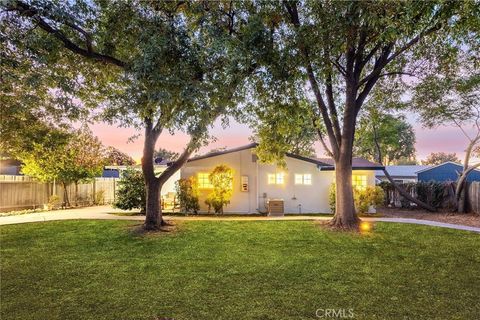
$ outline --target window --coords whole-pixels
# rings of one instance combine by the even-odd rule
[[[282,173],[277,173],[275,174],[268,174],[268,184],[283,184],[284,182],[284,174]]]
[[[275,174],[268,174],[268,184],[275,184],[276,180],[275,178]]]
[[[361,191],[365,190],[367,186],[367,176],[365,175],[353,175],[352,178],[352,184],[353,188]]]
[[[283,184],[284,182],[284,174],[282,173],[277,173],[276,176],[276,184]]]
[[[311,174],[295,174],[295,184],[299,184],[310,185],[312,184],[312,179]]]
[[[198,173],[198,185],[199,189],[212,189],[213,187],[209,179],[209,173]]]
[[[311,174],[304,174],[303,177],[303,184],[307,185],[311,185],[312,183],[312,179]]]
[[[295,174],[295,184],[303,184],[303,175],[301,174]]]

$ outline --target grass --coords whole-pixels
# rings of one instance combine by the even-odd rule
[[[478,290],[480,286],[480,235],[454,230],[410,225],[378,223],[373,234],[360,235],[327,231],[310,221],[214,221],[194,221],[178,223],[176,232],[142,236],[132,233],[133,221],[62,221],[8,226],[1,226],[1,319],[160,319],[164,317],[179,319],[316,319],[316,309],[353,309],[355,319],[473,319],[479,316]]]

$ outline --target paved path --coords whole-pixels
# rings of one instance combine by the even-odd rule
[[[145,216],[122,216],[111,213],[121,213],[126,211],[114,209],[109,206],[98,206],[96,207],[90,207],[74,209],[60,210],[41,212],[21,215],[0,217],[0,225],[61,220],[87,219],[106,220],[132,220],[143,221]],[[211,217],[199,216],[201,217],[191,216],[186,217],[180,216],[170,216],[166,215],[164,219],[168,220],[191,221],[218,221],[222,220],[235,221],[248,221],[297,220],[329,220],[331,217],[313,216],[304,215],[300,216],[268,217],[258,216]],[[423,220],[407,218],[367,218],[365,217],[361,220],[368,221],[375,221],[416,224],[470,231],[480,233],[480,228],[476,227],[445,223],[427,220]]]

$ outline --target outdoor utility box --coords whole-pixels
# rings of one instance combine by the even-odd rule
[[[284,200],[282,199],[270,199],[268,202],[268,212],[270,216],[283,216],[284,212]]]
[[[247,192],[249,191],[249,187],[248,176],[243,175],[245,176],[241,176],[241,191],[243,192]]]

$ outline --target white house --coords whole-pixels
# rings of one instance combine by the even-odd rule
[[[254,213],[267,211],[267,204],[269,200],[283,200],[285,213],[330,213],[328,197],[330,185],[334,182],[334,167],[331,159],[322,159],[306,157],[290,154],[286,158],[287,169],[281,169],[276,166],[259,163],[254,152],[256,144],[250,144],[241,147],[191,158],[181,169],[181,178],[187,178],[193,176],[197,177],[200,194],[200,201],[201,211],[208,210],[204,202],[211,189],[208,177],[210,172],[218,165],[225,164],[234,170],[233,189],[233,194],[230,204],[225,207],[225,212],[238,213]],[[355,187],[362,188],[375,185],[375,170],[380,170],[381,166],[361,158],[353,158],[353,183]]]

